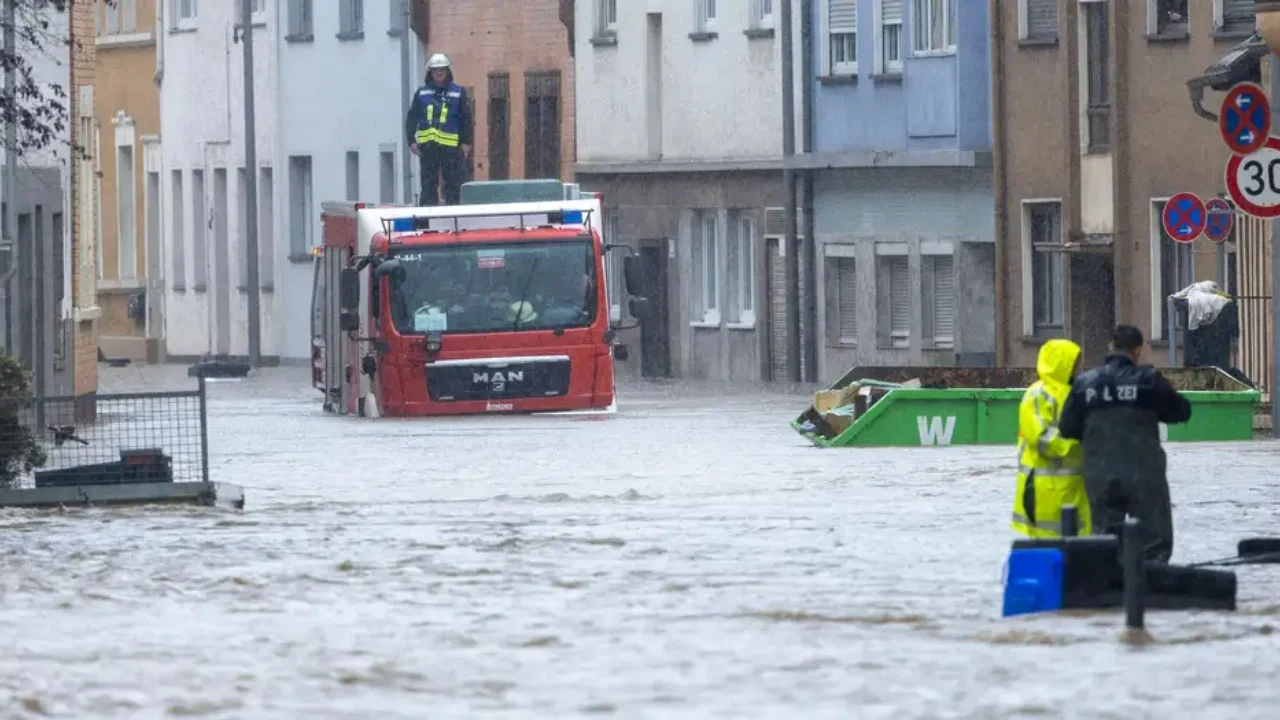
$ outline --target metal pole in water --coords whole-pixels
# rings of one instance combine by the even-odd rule
[[[245,184],[246,194],[246,219],[245,226],[246,247],[244,260],[247,270],[248,353],[250,367],[255,370],[261,367],[261,311],[258,221],[258,209],[255,104],[254,99],[255,90],[252,33],[252,4],[246,0],[241,3],[240,19],[243,45],[245,121],[244,130]]]
[[[1280,235],[1280,219],[1272,220],[1272,276],[1273,288],[1271,300],[1272,305],[1271,340],[1272,349],[1271,376],[1268,389],[1271,400],[1272,437],[1280,440],[1280,406],[1275,395],[1280,387],[1280,251],[1274,248],[1277,236]],[[1280,58],[1273,54],[1271,58],[1270,101],[1274,127],[1277,121],[1276,117],[1280,108]]]
[[[1064,505],[1061,511],[1061,533],[1064,538],[1077,536],[1079,531],[1078,512],[1077,508],[1073,505]]]
[[[412,30],[412,0],[400,0],[403,12],[400,42],[401,80],[401,121],[409,114],[409,95],[412,90],[411,53],[410,37]],[[413,197],[411,155],[407,146],[402,146],[401,150],[402,162],[402,196],[406,204],[414,205]]]
[[[1136,630],[1144,630],[1145,602],[1145,574],[1142,537],[1144,529],[1136,519],[1127,518],[1123,526],[1121,543],[1124,589],[1123,597],[1126,620],[1126,628]]]
[[[787,347],[786,351],[788,379],[792,382],[802,382],[802,349],[800,300],[800,264],[797,219],[797,181],[794,168],[795,144],[794,70],[792,16],[793,4],[791,0],[781,0],[781,23],[783,139],[784,170],[783,168],[785,231],[785,307]]]

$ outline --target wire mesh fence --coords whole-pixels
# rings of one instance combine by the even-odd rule
[[[204,482],[208,480],[206,391],[202,378],[197,390],[27,398],[0,398],[0,489],[94,485],[151,482]],[[94,413],[83,413],[84,404],[93,403]],[[87,414],[95,417],[91,422],[76,422]]]

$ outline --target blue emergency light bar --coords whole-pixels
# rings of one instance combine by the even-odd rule
[[[491,215],[431,216],[413,216],[383,219],[384,232],[411,232],[440,230],[440,222],[452,220],[454,233],[461,229],[459,221],[464,218],[501,217],[518,217],[518,227],[527,227],[526,218],[537,218],[540,225],[544,216],[546,226],[570,226],[586,224],[590,215],[590,211],[574,210],[558,210],[560,211],[506,213],[496,212]],[[437,227],[432,227],[434,220]]]

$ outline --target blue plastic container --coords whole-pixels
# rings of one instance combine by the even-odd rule
[[[1004,593],[1003,616],[1007,617],[1015,615],[1061,610],[1063,599],[1064,565],[1063,551],[1053,548],[1016,549],[1009,555]]]

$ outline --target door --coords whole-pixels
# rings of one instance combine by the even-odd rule
[[[225,167],[214,170],[214,281],[212,289],[214,308],[216,356],[220,358],[229,357],[231,348],[231,297],[235,290],[230,281],[230,267],[231,253],[228,222],[228,176]]]
[[[668,257],[668,240],[649,240],[640,242],[639,254],[645,280],[644,296],[648,298],[651,310],[649,318],[640,323],[641,347],[641,373],[643,377],[656,377],[665,378],[671,376],[670,332],[668,301],[669,296]]]
[[[782,238],[770,237],[766,240],[766,258],[768,285],[768,315],[769,379],[778,382],[789,382],[787,367],[788,361],[788,345],[786,265]],[[806,285],[805,263],[801,262],[799,266],[799,297],[803,298]],[[800,336],[804,338],[805,326],[802,312]],[[801,356],[801,368],[802,378],[806,366],[802,351]]]

